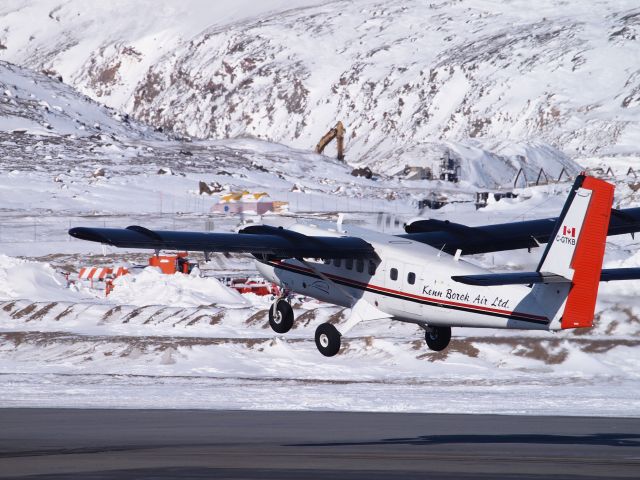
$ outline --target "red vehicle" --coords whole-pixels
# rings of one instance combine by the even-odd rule
[[[227,286],[234,289],[240,293],[253,293],[257,295],[264,296],[272,295],[279,296],[280,290],[278,286],[259,277],[219,277],[218,279]]]
[[[197,264],[191,263],[188,257],[188,252],[180,252],[174,255],[154,255],[149,260],[149,266],[159,267],[164,274],[169,274],[182,273],[189,274]]]

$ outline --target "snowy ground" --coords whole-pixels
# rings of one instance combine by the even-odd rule
[[[163,277],[152,271],[117,281],[115,292],[108,298],[79,284],[69,289],[61,272],[77,272],[82,265],[144,264],[150,252],[127,252],[69,238],[67,227],[80,225],[119,226],[139,224],[154,228],[233,231],[242,219],[207,214],[215,199],[197,194],[197,181],[220,182],[232,189],[266,190],[275,198],[291,202],[291,218],[316,223],[335,221],[337,212],[346,212],[345,226],[399,230],[392,220],[403,221],[421,215],[412,199],[432,188],[464,201],[422,214],[474,225],[557,215],[570,185],[565,183],[518,190],[519,197],[492,203],[478,211],[470,201],[474,186],[387,179],[369,180],[352,177],[344,166],[327,158],[258,141],[191,142],[192,156],[185,157],[173,143],[150,139],[154,154],[136,154],[136,162],[124,162],[118,153],[103,154],[98,161],[74,162],[72,157],[24,168],[4,167],[0,174],[0,192],[4,209],[0,213],[0,367],[0,405],[122,407],[334,409],[448,412],[547,413],[590,415],[640,415],[640,402],[635,394],[640,384],[639,282],[603,286],[595,330],[555,334],[458,330],[447,353],[434,353],[427,350],[418,327],[385,321],[360,325],[349,334],[343,352],[330,360],[319,355],[312,340],[315,326],[331,317],[344,322],[341,308],[309,301],[296,305],[297,327],[285,336],[276,335],[267,327],[267,301],[256,296],[235,296],[211,278]],[[519,251],[478,256],[472,260],[497,269],[532,269],[541,252]],[[637,241],[628,236],[612,238],[607,250],[607,266],[640,266]],[[202,271],[255,271],[248,256],[214,256],[209,264],[196,252]],[[612,165],[619,177],[616,201],[623,207],[638,205],[637,196],[627,184],[623,159]],[[159,167],[169,168],[174,174],[157,174]],[[106,176],[92,175],[102,165]],[[268,171],[248,167],[253,161]],[[256,216],[246,215],[244,221],[257,221]],[[593,168],[606,160],[591,160]],[[70,157],[71,148],[58,147]],[[217,173],[225,167],[232,175]],[[295,185],[306,192],[291,192]]]
[[[602,286],[594,329],[553,334],[458,329],[448,351],[436,353],[427,350],[419,327],[387,321],[363,323],[350,332],[340,355],[327,359],[316,351],[312,333],[322,321],[345,322],[346,311],[304,298],[296,301],[297,326],[286,336],[275,335],[267,326],[268,299],[231,292],[211,277],[163,277],[153,271],[119,279],[110,298],[81,284],[68,285],[64,273],[75,274],[83,265],[144,264],[151,252],[118,250],[72,239],[65,233],[70,226],[124,226],[138,224],[157,229],[234,231],[241,223],[260,221],[255,215],[228,217],[209,214],[217,197],[199,194],[199,181],[218,185],[226,191],[260,191],[289,204],[287,219],[319,224],[335,221],[344,212],[346,230],[366,227],[389,232],[402,232],[402,222],[424,215],[474,225],[557,216],[570,186],[569,182],[516,189],[517,198],[494,201],[479,211],[474,207],[475,192],[486,191],[485,177],[473,182],[412,181],[382,176],[371,179],[351,176],[351,167],[328,157],[255,139],[189,141],[163,134],[98,105],[53,79],[0,63],[0,297],[0,406],[50,406],[376,410],[440,412],[549,413],[580,415],[640,415],[640,402],[636,394],[640,385],[640,281]],[[616,207],[639,206],[638,181],[626,171],[638,161],[634,155],[579,157],[576,164],[604,174],[610,166],[616,178]],[[486,267],[511,270],[535,268],[540,252],[517,251],[476,256],[472,260]],[[606,266],[640,266],[637,240],[628,236],[609,239]],[[209,264],[195,252],[201,272],[255,272],[250,257],[215,255]],[[468,166],[498,170],[491,156],[470,148],[466,161]],[[417,200],[444,195],[450,203],[439,210],[418,211]],[[537,158],[549,170],[558,169],[564,160],[552,155]]]
[[[115,292],[109,297],[80,284],[68,288],[62,271],[76,272],[82,265],[144,264],[149,253],[118,251],[66,238],[64,232],[69,225],[124,226],[132,222],[154,227],[205,229],[208,215],[196,210],[184,215],[159,213],[156,199],[148,200],[144,186],[150,178],[159,181],[152,186],[174,194],[181,200],[199,197],[188,190],[200,174],[158,175],[122,170],[96,183],[91,176],[76,175],[68,183],[70,192],[88,191],[82,201],[65,191],[51,221],[37,217],[58,183],[47,179],[48,172],[1,172],[0,183],[18,192],[14,198],[4,194],[7,201],[28,199],[34,207],[19,205],[4,210],[0,263],[0,386],[1,406],[54,406],[200,408],[305,409],[448,412],[543,413],[586,415],[640,415],[640,402],[636,394],[640,381],[640,311],[638,282],[603,284],[595,328],[586,332],[532,333],[458,329],[448,351],[434,354],[426,348],[419,327],[386,321],[365,323],[351,331],[341,354],[328,360],[318,353],[313,342],[314,327],[330,318],[343,323],[343,309],[305,299],[295,305],[297,325],[286,337],[275,334],[267,326],[268,298],[235,295],[212,278],[166,277],[148,269],[135,277],[117,279]],[[481,211],[464,202],[428,212],[433,216],[476,225],[536,217],[557,215],[570,184],[558,184],[521,190],[519,198],[492,203]],[[532,269],[541,252],[518,251],[477,256],[472,261],[499,269]],[[637,241],[628,236],[611,238],[607,251],[607,266],[640,266]],[[197,256],[206,275],[218,271],[254,271],[250,257],[216,255],[208,265]],[[377,213],[348,212],[344,197],[337,208],[347,212],[346,228],[378,227]],[[385,201],[387,216],[409,218],[420,213],[399,195],[399,200]],[[637,204],[634,193],[620,179],[617,199],[623,207]],[[329,210],[324,216],[290,213],[301,221],[320,223],[336,218]],[[215,229],[233,230],[239,218],[214,218]],[[258,159],[266,156],[275,146],[263,152],[261,142],[242,145]],[[237,181],[258,184],[251,171]],[[29,180],[14,186],[14,175],[29,175]],[[376,190],[363,188],[363,198],[374,194]],[[139,194],[126,195],[132,184]],[[89,215],[100,204],[100,216]],[[295,156],[297,152],[281,151],[282,156]],[[35,232],[25,228],[35,219]],[[30,187],[30,194],[19,191]]]

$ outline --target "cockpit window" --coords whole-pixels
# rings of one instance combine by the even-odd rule
[[[368,271],[369,275],[375,275],[376,270],[376,266],[375,262],[371,261],[369,261],[368,264]]]

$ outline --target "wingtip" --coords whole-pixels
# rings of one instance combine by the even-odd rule
[[[69,229],[68,232],[69,235],[75,238],[81,238],[82,236],[83,230],[86,230],[82,227],[76,227]]]
[[[82,240],[93,241],[95,242],[106,243],[106,239],[101,235],[96,232],[95,229],[84,227],[75,227],[68,230],[68,234],[73,237]]]

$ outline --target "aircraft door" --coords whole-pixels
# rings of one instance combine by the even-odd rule
[[[386,290],[386,295],[384,299],[384,303],[389,311],[394,314],[402,312],[402,301],[399,297],[399,295],[402,290],[402,281],[404,268],[404,264],[399,261],[390,258],[386,263],[384,273],[384,285]]]
[[[405,264],[402,279],[402,290],[405,295],[405,299],[402,303],[402,310],[407,313],[420,317],[422,310],[421,303],[417,302],[416,296],[421,295],[421,287],[423,280],[423,269],[414,264]]]

